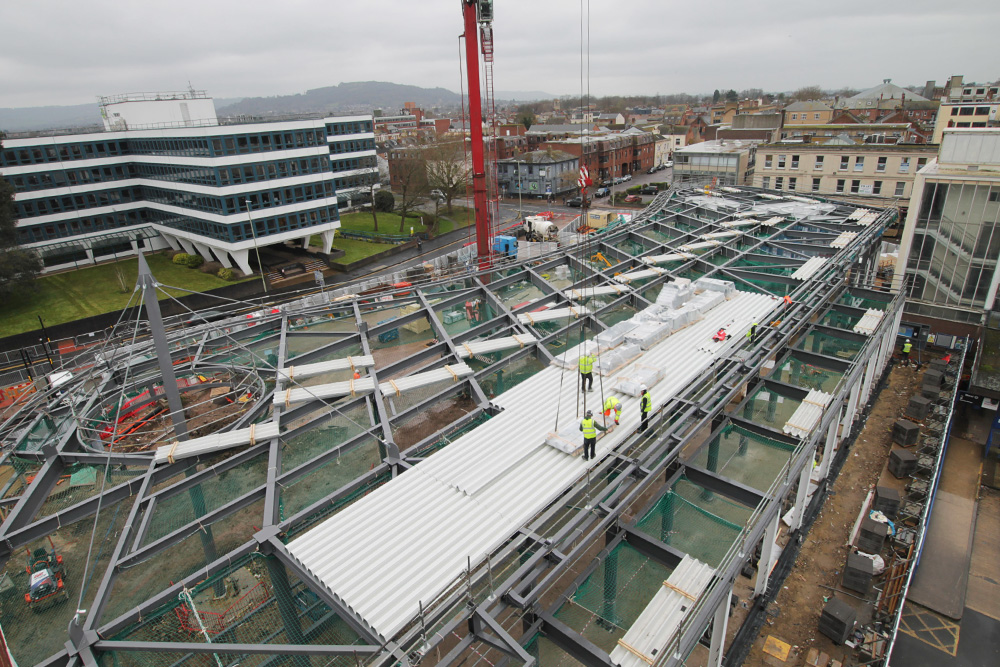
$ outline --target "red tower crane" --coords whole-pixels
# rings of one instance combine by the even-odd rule
[[[483,117],[480,84],[479,35],[481,26],[483,34],[483,53],[492,61],[492,36],[493,0],[462,0],[464,23],[466,66],[468,80],[473,182],[473,198],[477,238],[477,253],[481,267],[487,263],[491,252],[492,229],[488,199],[483,132]]]

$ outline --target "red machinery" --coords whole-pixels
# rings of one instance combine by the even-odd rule
[[[462,0],[467,75],[468,79],[473,181],[473,198],[477,237],[476,244],[480,267],[487,267],[492,245],[492,234],[488,203],[483,134],[482,128],[483,120],[480,80],[479,43],[480,31],[482,35],[482,52],[487,63],[492,62],[493,52],[492,34],[493,0]]]
[[[68,599],[68,593],[64,587],[65,570],[62,556],[57,555],[54,545],[50,536],[49,540],[51,551],[43,547],[33,550],[27,550],[26,572],[29,578],[29,589],[25,596],[25,603],[36,613]]]

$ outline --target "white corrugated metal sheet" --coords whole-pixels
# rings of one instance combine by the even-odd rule
[[[617,281],[627,283],[633,280],[636,280],[664,275],[669,273],[668,271],[651,266],[649,269],[642,269],[626,273],[619,274],[613,278]]]
[[[721,232],[717,232],[701,235],[700,238],[708,240],[718,239],[723,238],[729,238],[734,237],[739,235],[739,232],[729,231],[725,231]]]
[[[736,214],[736,215],[745,218],[740,220],[726,221],[719,223],[723,228],[733,228],[754,225],[759,224],[759,221],[749,216],[755,215],[751,212]]]
[[[798,438],[803,438],[809,435],[820,421],[826,407],[833,398],[832,394],[816,390],[810,390],[809,392],[783,427],[783,432]]]
[[[315,400],[323,400],[355,395],[374,391],[374,380],[370,377],[355,379],[306,387],[290,388],[274,392],[273,403],[288,405]],[[379,384],[380,391],[387,396],[449,379],[456,381],[473,373],[472,369],[464,363],[453,365],[446,365],[441,368],[414,374],[395,380],[386,381]]]
[[[784,197],[776,195],[761,193],[759,193],[759,196],[765,199],[777,201],[783,200]]]
[[[659,264],[686,259],[694,258],[696,256],[692,253],[680,252],[648,256],[642,258],[642,261],[647,264]]]
[[[707,241],[696,242],[679,246],[679,251],[689,252],[696,250],[704,249],[721,245],[720,242],[712,240],[705,240]]]
[[[809,279],[825,265],[828,259],[823,257],[813,257],[809,259],[792,274],[791,278],[804,281]]]
[[[802,197],[796,196],[787,196],[787,199],[793,201],[811,204],[816,203],[816,200],[809,198]]]
[[[509,349],[518,348],[535,343],[538,340],[533,336],[529,334],[516,334],[516,335],[487,340],[472,341],[465,343],[455,343],[457,353],[460,358],[468,358],[477,355],[485,354]]]
[[[193,457],[226,449],[270,440],[279,434],[279,425],[271,421],[253,425],[246,428],[194,438],[184,442],[177,442],[157,448],[154,457],[155,463],[161,463]]]
[[[518,316],[520,323],[532,325],[537,322],[543,322],[568,317],[578,318],[591,312],[588,308],[581,306],[571,306],[562,308],[551,308],[539,311],[519,314]]]
[[[884,311],[876,309],[868,309],[865,314],[857,324],[853,327],[853,331],[860,334],[869,335],[873,334],[878,327],[884,315]]]
[[[867,226],[875,222],[879,216],[879,214],[875,212],[869,212],[862,216],[861,218],[857,220],[857,224],[861,226]]]
[[[831,242],[830,246],[834,248],[844,248],[857,236],[857,232],[843,232]]]
[[[461,576],[469,559],[475,565],[587,472],[588,463],[543,444],[547,433],[556,431],[556,414],[560,429],[581,419],[577,406],[579,381],[577,371],[550,366],[495,399],[502,412],[446,447],[290,543],[287,550],[384,636],[391,636],[419,613],[419,603],[427,604]],[[753,321],[762,320],[777,304],[769,296],[741,292],[712,311],[711,316],[684,328],[643,354],[635,363],[657,366],[669,371],[652,396],[655,408],[663,404],[716,359],[729,352],[727,345],[706,353],[696,349],[716,331],[716,320],[730,321],[734,331],[745,331]],[[638,424],[638,399],[622,394],[623,425],[599,441],[597,449],[602,456],[626,440]],[[595,393],[585,394],[588,409],[601,403],[601,385],[595,381]]]
[[[668,578],[659,588],[656,593],[610,654],[611,660],[621,667],[648,667],[656,662],[656,656],[671,640],[685,618],[713,579],[715,571],[712,567],[690,556],[685,556]]]
[[[785,217],[779,216],[774,216],[760,223],[762,226],[769,227],[773,226],[783,221]]]
[[[858,208],[851,212],[847,219],[850,220],[858,220],[871,212],[871,210],[866,208]]]
[[[620,295],[629,292],[629,288],[619,285],[609,284],[584,287],[577,289],[564,290],[562,293],[567,297],[574,300],[581,300],[585,298],[610,294]]]
[[[374,358],[370,355],[364,355],[344,358],[308,364],[289,366],[278,370],[278,374],[289,380],[300,379],[333,371],[371,367],[375,365]]]

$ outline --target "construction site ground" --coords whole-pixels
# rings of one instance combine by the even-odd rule
[[[891,665],[983,665],[1000,663],[1000,566],[995,558],[1000,542],[1000,493],[988,490],[977,505],[982,448],[994,413],[986,411],[958,412],[954,423],[923,557],[913,580],[923,577],[928,582],[923,602],[941,608],[965,607],[960,623],[907,599]],[[850,648],[836,645],[819,631],[819,618],[826,600],[835,595],[857,609],[859,624],[869,620],[872,608],[840,585],[851,532],[867,494],[879,483],[903,491],[906,480],[895,479],[886,469],[893,423],[902,415],[911,396],[920,392],[922,370],[896,365],[847,457],[823,507],[804,542],[794,566],[768,610],[768,616],[744,664],[750,667],[804,666],[809,649],[815,648],[846,666],[859,664]],[[792,647],[784,661],[764,650],[769,637]],[[947,580],[947,586],[937,585],[938,578]]]
[[[904,410],[911,396],[920,392],[920,374],[915,368],[897,365],[892,368],[887,384],[878,397],[801,549],[795,564],[777,597],[768,608],[768,618],[754,643],[745,665],[752,667],[800,666],[804,664],[808,649],[815,648],[849,665],[851,652],[849,648],[836,645],[819,631],[819,619],[825,603],[839,587],[852,527],[869,492],[878,483],[886,483],[902,491],[903,483],[883,471],[891,446],[891,428]],[[764,653],[764,644],[769,635],[792,646],[786,660]],[[852,605],[862,603],[842,593],[840,598]],[[863,608],[858,622],[867,620]]]

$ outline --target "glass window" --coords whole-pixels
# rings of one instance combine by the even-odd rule
[[[836,188],[836,192],[839,193],[843,193],[844,191],[845,183],[845,179],[838,179],[837,181]]]
[[[818,155],[815,159],[814,169],[819,170],[823,168],[824,162],[824,155]]]
[[[873,194],[878,195],[881,193],[882,183],[882,181],[875,180],[873,184],[873,188],[872,190]]]
[[[779,176],[775,178],[775,189],[777,190],[781,190],[783,189],[783,185],[784,177]]]
[[[815,176],[812,180],[812,192],[820,192],[820,187],[821,179]]]
[[[771,180],[769,176],[764,176],[762,182],[762,187],[765,189],[770,189],[770,180]]]
[[[789,177],[788,184],[788,189],[793,191],[796,190],[797,182],[797,177]]]
[[[791,157],[791,161],[790,168],[795,169],[797,169],[799,165],[799,156],[797,155],[792,155]]]
[[[905,186],[905,182],[897,182],[896,184],[894,196],[898,197],[902,197],[904,194]]]
[[[842,170],[847,170],[849,167],[849,160],[850,160],[849,156],[843,156],[841,157],[840,168]]]
[[[767,168],[772,168],[772,160],[773,156],[771,155],[765,155],[765,162],[764,167]]]
[[[851,187],[850,191],[853,195],[859,193],[860,187],[860,180],[851,180]]]
[[[863,171],[864,165],[864,156],[858,156],[855,158],[854,171],[858,172]]]
[[[910,157],[903,157],[900,162],[899,173],[908,173],[910,168]]]
[[[785,167],[786,159],[786,155],[779,155],[778,157],[777,168],[782,169],[786,168]]]
[[[885,172],[887,163],[887,156],[881,156],[877,160],[876,172]]]

